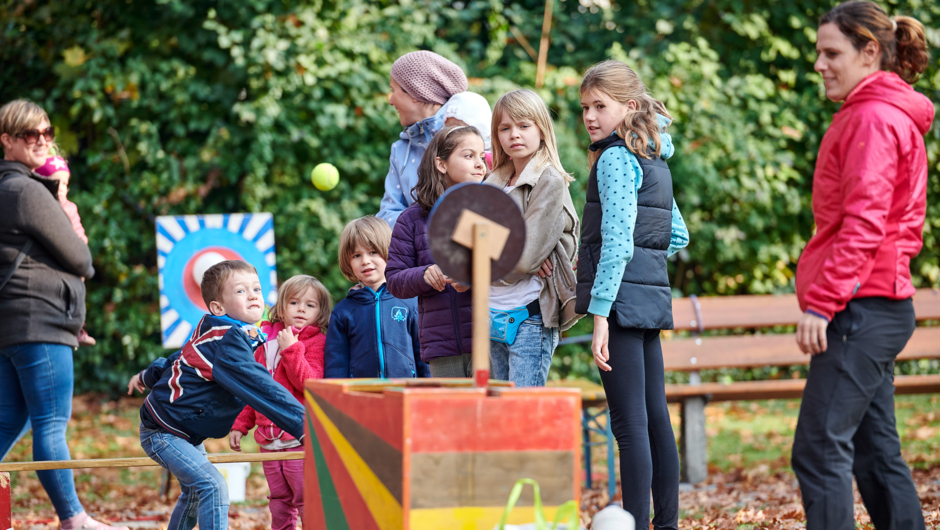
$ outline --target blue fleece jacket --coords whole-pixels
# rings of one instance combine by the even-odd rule
[[[634,249],[633,233],[637,216],[637,194],[643,183],[643,171],[635,156],[626,147],[613,147],[604,151],[597,163],[597,183],[603,212],[612,212],[613,219],[608,222],[607,213],[601,227],[602,243],[601,256],[597,268],[588,311],[593,315],[608,316],[618,291],[625,268],[632,258]],[[667,255],[671,256],[689,244],[689,233],[677,205],[673,200],[671,240]],[[674,155],[675,149],[670,134],[661,129],[661,158],[667,159]],[[663,130],[671,122],[666,116],[658,115],[660,126]]]
[[[180,350],[167,358],[158,358],[142,372],[140,380],[151,392],[146,399],[140,413],[142,423],[150,429],[162,429],[197,445],[209,438],[224,438],[229,434],[237,417],[247,404],[271,420],[279,427],[300,441],[304,435],[304,408],[284,386],[275,381],[265,367],[254,359],[254,349],[264,341],[255,326],[236,321],[230,318],[206,315],[197,326],[192,336]]]
[[[402,300],[390,295],[384,283],[377,292],[368,287],[357,286],[349,291],[346,298],[337,303],[332,312],[327,334],[325,352],[325,378],[401,378],[430,377],[429,366],[420,359],[420,345],[418,337],[418,325],[417,304],[414,299]]]
[[[436,114],[409,126],[400,133],[400,139],[391,146],[390,168],[385,181],[385,191],[380,206],[380,211],[375,215],[386,221],[393,228],[400,214],[409,206],[415,202],[411,192],[418,180],[417,169],[426,150],[434,135],[443,128],[445,107],[442,107]]]

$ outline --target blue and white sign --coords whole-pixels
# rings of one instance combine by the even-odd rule
[[[208,311],[202,299],[200,286],[204,272],[213,265],[226,259],[241,259],[255,266],[258,271],[264,298],[269,306],[276,302],[277,284],[273,216],[269,213],[171,216],[156,217],[156,240],[158,256],[162,341],[164,348],[177,349],[183,345],[199,321]]]

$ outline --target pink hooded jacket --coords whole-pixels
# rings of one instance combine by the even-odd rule
[[[926,212],[927,156],[923,137],[929,130],[934,117],[934,105],[893,72],[879,71],[867,77],[850,92],[822,140],[814,174],[812,202],[816,231],[804,249],[797,266],[796,287],[801,310],[811,311],[830,320],[853,298],[874,297],[905,299],[914,294],[910,271],[910,260],[923,246],[922,233]]]

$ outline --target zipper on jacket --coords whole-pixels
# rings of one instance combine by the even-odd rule
[[[379,358],[379,377],[385,378],[385,363],[383,345],[381,331],[381,316],[380,301],[382,288],[380,288],[378,292],[375,292],[376,306],[376,320],[377,342]]]

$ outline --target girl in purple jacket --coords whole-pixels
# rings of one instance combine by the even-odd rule
[[[402,299],[418,297],[419,337],[421,345],[421,359],[429,364],[432,377],[471,377],[471,298],[468,287],[457,284],[444,275],[431,256],[427,232],[428,215],[434,204],[448,187],[465,182],[481,182],[486,174],[484,141],[478,130],[471,126],[447,127],[436,134],[424,154],[418,170],[418,183],[412,191],[415,202],[402,213],[394,227],[386,271],[387,287],[391,294]]]

